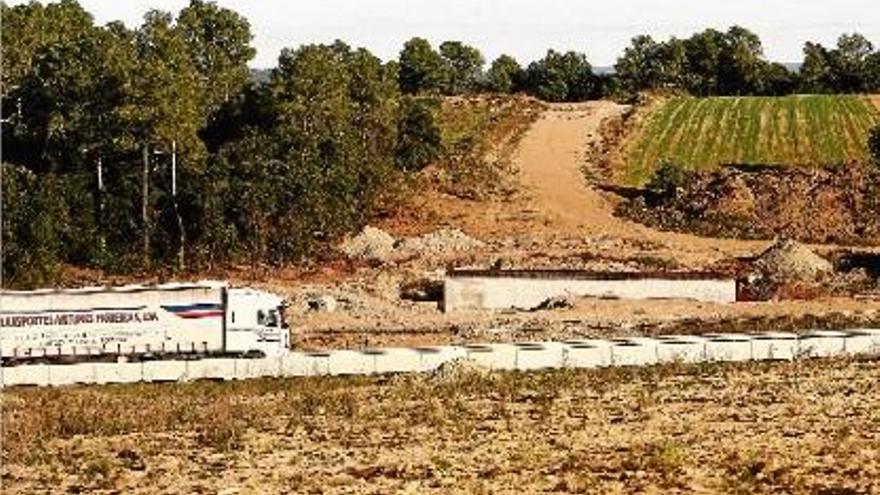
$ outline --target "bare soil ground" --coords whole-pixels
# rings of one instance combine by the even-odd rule
[[[432,190],[416,199],[406,214],[378,225],[399,237],[446,227],[458,228],[486,244],[482,247],[448,254],[433,253],[379,266],[352,265],[343,274],[319,276],[320,280],[290,279],[265,285],[290,297],[293,319],[300,343],[306,347],[350,347],[433,344],[479,340],[528,339],[627,334],[644,329],[648,323],[664,324],[671,320],[735,318],[745,320],[824,315],[872,309],[875,303],[821,297],[811,303],[779,302],[751,305],[718,306],[687,302],[626,303],[617,301],[588,301],[564,311],[514,315],[491,313],[443,315],[434,303],[418,303],[400,300],[400,285],[424,278],[439,279],[448,266],[528,268],[571,268],[595,270],[700,270],[722,268],[738,258],[754,256],[768,247],[772,241],[721,239],[656,230],[614,215],[619,198],[594,186],[585,177],[603,174],[591,149],[603,141],[604,123],[627,112],[627,107],[610,102],[548,105],[522,136],[510,154],[513,194],[468,201]],[[342,301],[339,311],[331,314],[310,312],[305,309],[309,294],[330,294]],[[834,246],[812,246],[822,255]]]
[[[851,360],[688,367],[675,365],[654,368],[483,375],[472,371],[439,376],[362,379],[265,380],[249,382],[19,390],[5,393],[2,489],[5,494],[62,493],[218,493],[222,494],[333,493],[463,493],[619,493],[866,494],[880,491],[880,397],[876,392],[880,362]]]

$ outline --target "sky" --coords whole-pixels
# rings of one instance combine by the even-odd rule
[[[796,62],[801,61],[803,43],[809,40],[832,46],[841,33],[857,31],[868,37],[875,45],[880,46],[880,2],[876,0],[584,0],[577,1],[549,0],[308,0],[217,0],[218,4],[236,10],[250,21],[258,56],[251,63],[251,67],[266,68],[274,66],[281,48],[341,39],[356,47],[365,47],[385,60],[395,58],[404,42],[414,36],[424,37],[436,44],[445,40],[460,40],[478,47],[489,61],[502,53],[512,54],[523,63],[542,57],[548,48],[583,51],[594,66],[611,66],[632,37],[639,34],[650,34],[659,39],[674,35],[683,37],[707,27],[723,29],[737,23],[761,35],[767,57],[773,61]],[[146,11],[152,7],[177,13],[189,0],[78,0],[101,24],[119,19],[131,26],[136,26]]]

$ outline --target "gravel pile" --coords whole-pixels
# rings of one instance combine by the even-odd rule
[[[827,260],[814,253],[807,247],[793,240],[783,240],[776,243],[758,257],[754,266],[764,275],[775,280],[794,281],[814,281],[833,272],[833,265]]]
[[[346,240],[340,245],[340,249],[348,258],[385,262],[392,258],[394,254],[396,240],[391,235],[380,229],[371,226],[367,226],[356,236]]]
[[[432,257],[453,254],[483,247],[484,243],[469,236],[460,230],[447,228],[417,237],[405,239],[400,242],[397,249],[404,256]]]

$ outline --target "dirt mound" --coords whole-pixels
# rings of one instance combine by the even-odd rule
[[[424,257],[443,256],[466,251],[484,246],[484,243],[469,236],[460,230],[445,228],[424,235],[402,240],[397,247],[398,253],[403,256],[419,256]]]
[[[691,173],[673,195],[646,191],[634,195],[617,209],[619,215],[653,227],[714,237],[749,239],[764,239],[782,236],[803,242],[862,245],[880,243],[880,216],[876,213],[880,200],[880,169],[854,164],[848,164],[817,169],[796,167],[729,167],[713,172]]]
[[[776,280],[795,281],[815,281],[833,272],[833,266],[829,261],[817,255],[804,245],[792,240],[783,240],[776,243],[758,257],[754,266],[764,275]]]
[[[396,240],[391,235],[380,229],[371,226],[367,226],[356,236],[345,240],[340,246],[340,250],[348,257],[354,259],[361,259],[371,261],[388,261],[391,257],[394,251]]]

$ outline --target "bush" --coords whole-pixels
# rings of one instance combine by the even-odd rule
[[[880,126],[877,126],[870,131],[868,141],[868,149],[871,162],[879,167],[880,167]]]
[[[647,187],[649,189],[668,196],[674,196],[679,188],[685,184],[689,176],[689,172],[682,164],[668,160],[663,160],[660,165],[655,171],[653,177]]]

